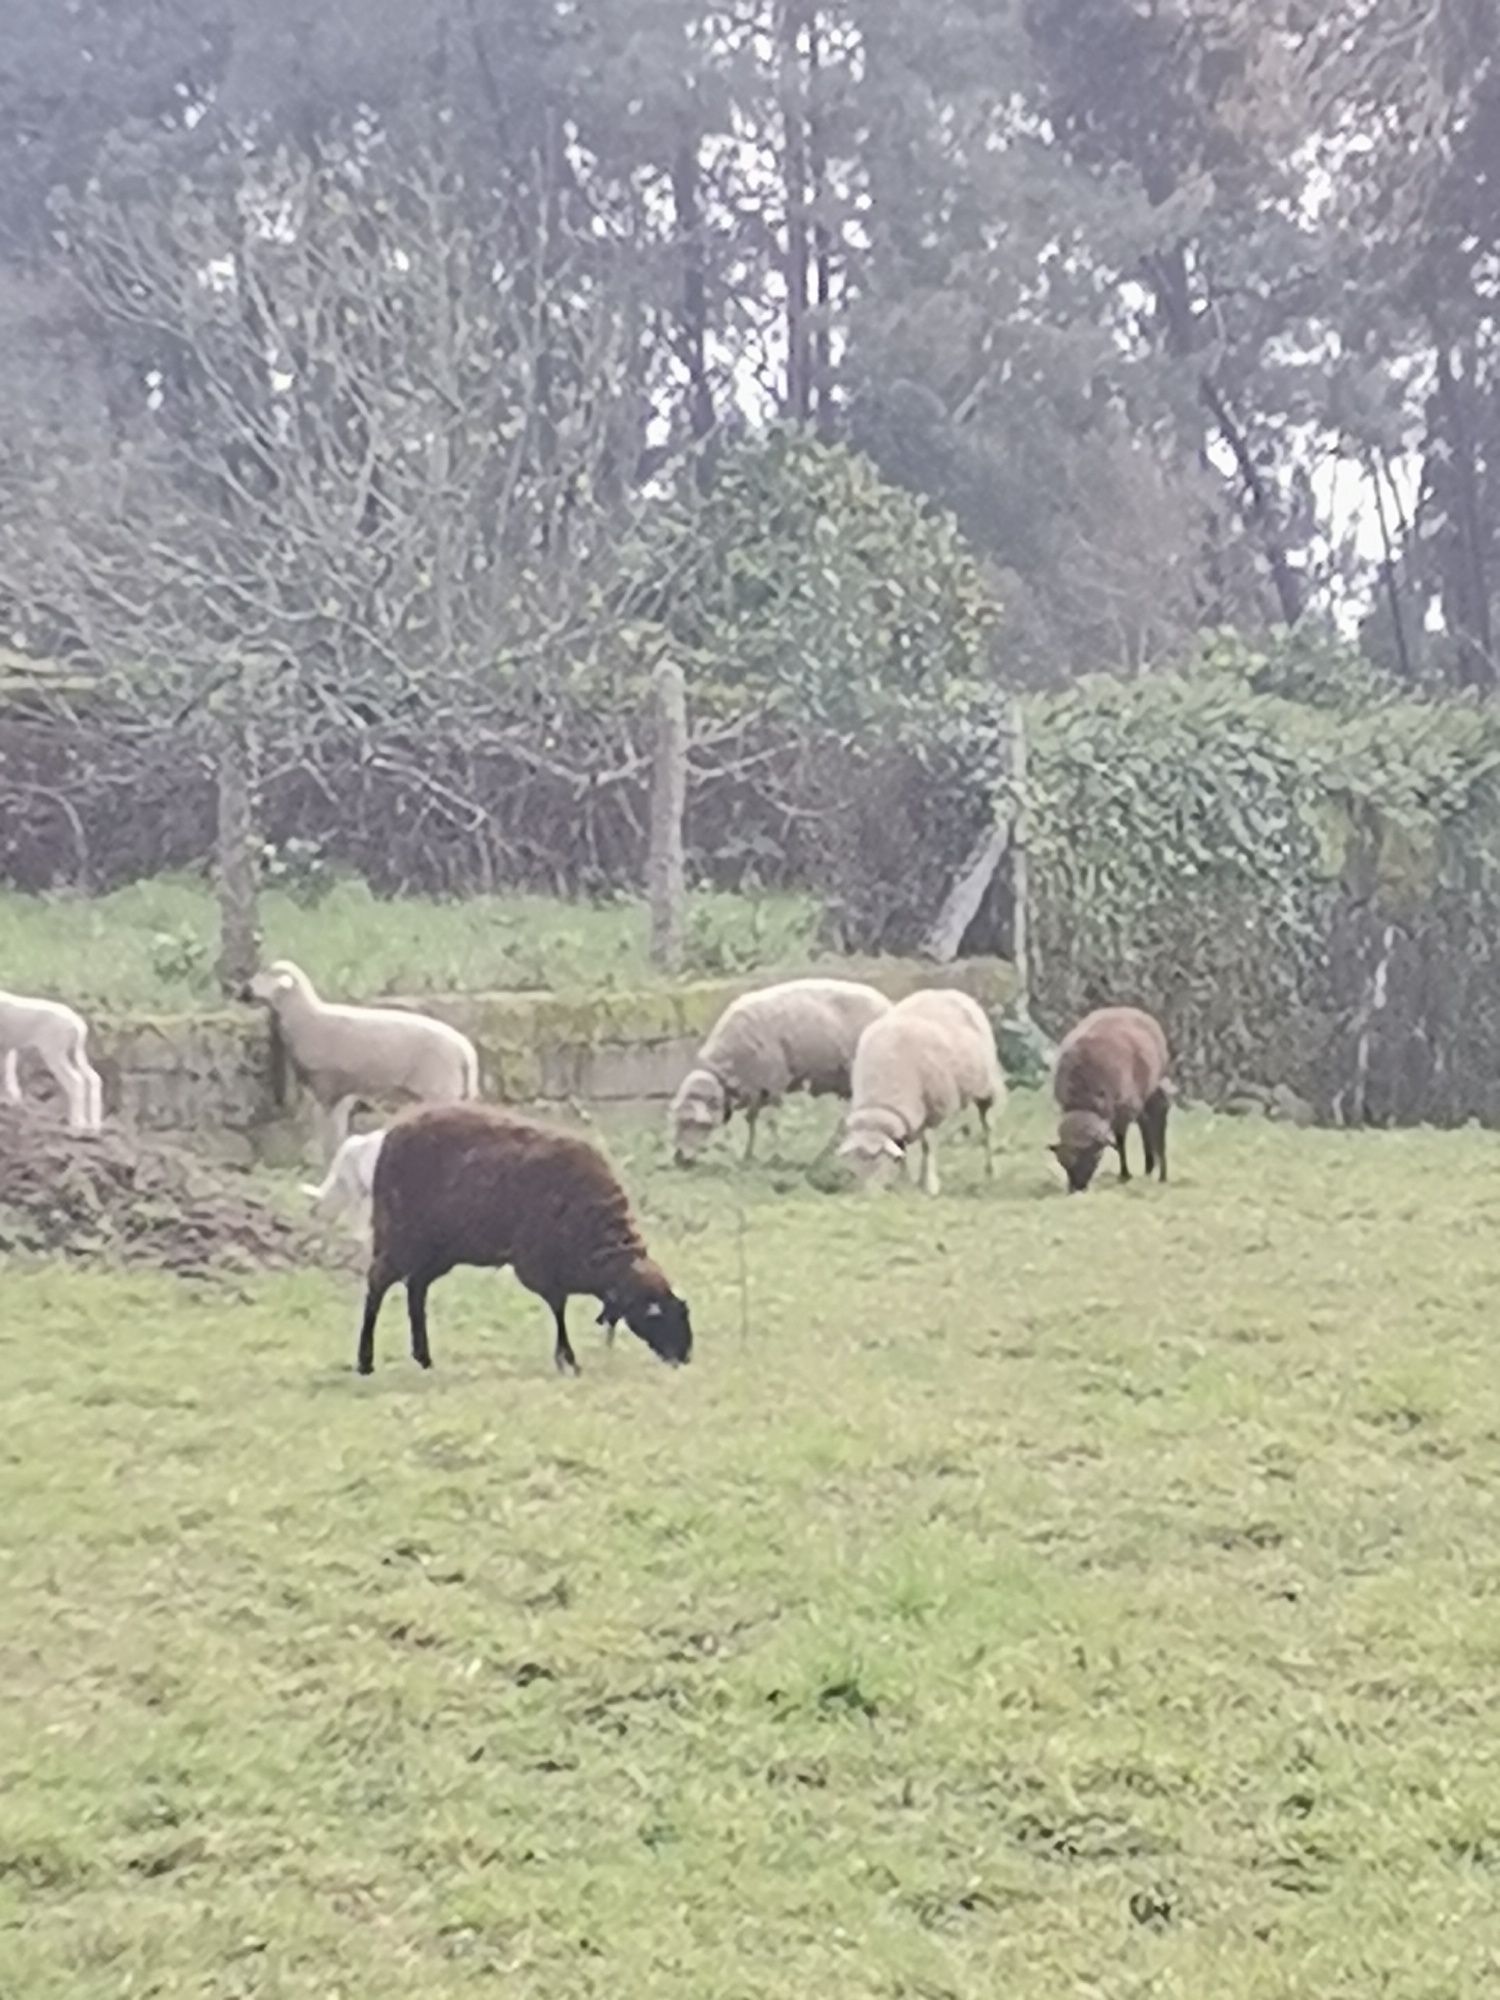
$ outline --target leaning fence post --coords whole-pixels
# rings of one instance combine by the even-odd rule
[[[685,873],[683,827],[686,803],[688,758],[685,692],[682,671],[674,661],[664,659],[653,674],[654,748],[651,782],[647,887],[650,912],[650,953],[653,964],[663,971],[677,973],[682,967],[685,925]]]

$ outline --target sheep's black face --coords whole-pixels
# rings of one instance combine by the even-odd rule
[[[683,1300],[669,1292],[634,1301],[623,1313],[626,1322],[663,1362],[675,1366],[689,1362],[693,1338],[688,1307]]]
[[[1090,1185],[1104,1150],[1102,1145],[1090,1145],[1075,1147],[1056,1143],[1051,1149],[1061,1164],[1066,1175],[1069,1193],[1083,1192]]]

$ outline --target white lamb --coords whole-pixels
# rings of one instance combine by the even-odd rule
[[[865,1030],[855,1053],[852,1081],[852,1104],[839,1154],[862,1180],[869,1181],[886,1172],[893,1161],[907,1168],[907,1148],[918,1139],[922,1149],[921,1186],[932,1196],[940,1191],[933,1134],[938,1126],[970,1104],[976,1108],[983,1136],[987,1176],[993,1172],[989,1114],[1004,1103],[1005,1088],[992,1029],[983,1009],[968,995],[947,988],[913,993]]]
[[[320,1109],[325,1155],[330,1159],[348,1136],[349,1120],[356,1103],[364,1099],[405,1098],[432,1103],[471,1100],[479,1095],[478,1054],[469,1039],[450,1025],[406,1009],[324,1003],[308,978],[293,962],[283,960],[254,975],[243,997],[267,1003],[276,1017],[290,1059]]]
[[[66,1100],[69,1127],[76,1131],[94,1134],[102,1128],[102,1082],[87,1056],[88,1026],[74,1010],[58,1002],[25,997],[0,991],[0,1094],[10,1103],[22,1102],[18,1058],[27,1051],[36,1056],[56,1080]]]
[[[314,1214],[323,1219],[332,1219],[348,1211],[358,1225],[363,1223],[372,1198],[373,1176],[384,1135],[383,1130],[347,1136],[336,1151],[324,1181],[319,1185],[303,1183],[303,1192],[311,1199]]]
[[[753,1157],[758,1115],[796,1090],[848,1098],[853,1054],[863,1030],[891,1009],[886,997],[867,984],[832,978],[810,978],[784,982],[740,996],[725,1009],[700,1048],[695,1066],[683,1080],[670,1106],[669,1125],[677,1164],[687,1165],[738,1108],[747,1120],[746,1162]]]

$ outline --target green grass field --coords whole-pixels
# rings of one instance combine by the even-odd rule
[[[820,1194],[790,1167],[670,1173],[654,1129],[614,1133],[661,1257],[692,1301],[700,1342],[693,1367],[671,1375],[623,1330],[612,1354],[577,1306],[581,1383],[553,1379],[547,1313],[508,1279],[460,1274],[433,1293],[434,1374],[413,1369],[395,1309],[370,1383],[352,1376],[357,1283],[318,1272],[220,1295],[143,1276],[4,1270],[0,1319],[0,1991],[10,2000],[166,1995],[348,2000],[976,2000],[1149,1995],[1195,2000],[1449,2000],[1493,1991],[1500,1951],[1500,1142],[1488,1133],[1338,1136],[1189,1116],[1175,1126],[1175,1184],[1059,1193],[1036,1099],[1011,1108],[998,1185],[982,1189],[972,1142],[948,1147],[944,1198]],[[822,1106],[786,1119],[783,1152],[807,1159],[828,1125]]]
[[[293,957],[328,994],[358,998],[396,993],[528,988],[621,988],[649,980],[647,914],[640,903],[570,904],[534,896],[478,896],[448,903],[422,898],[379,899],[358,881],[338,880],[313,905],[282,890],[268,891],[263,906],[266,957]],[[137,884],[100,898],[28,896],[0,890],[0,965],[7,988],[67,998],[75,1004],[150,1008],[199,1007],[216,996],[217,918],[209,890],[189,879],[167,878]],[[688,970],[714,974],[803,965],[815,948],[819,912],[807,899],[786,896],[742,897],[700,891],[689,898]]]

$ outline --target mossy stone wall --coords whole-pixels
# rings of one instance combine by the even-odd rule
[[[424,996],[409,1002],[469,1033],[480,1053],[483,1091],[492,1100],[519,1103],[573,1100],[586,1103],[652,1102],[669,1098],[710,1026],[730,1000],[772,980],[772,976],[687,982],[628,992],[522,992]],[[199,1134],[241,1153],[287,1158],[300,1151],[302,1121],[295,1082],[280,1103],[270,1029],[260,1010],[230,1008],[197,1014],[99,1016],[92,1023],[91,1043],[104,1081],[107,1113],[138,1129]],[[1003,960],[977,959],[945,967],[900,959],[815,965],[808,971],[866,979],[894,999],[923,986],[954,985],[971,993],[997,1017],[1015,990],[1012,969]]]

